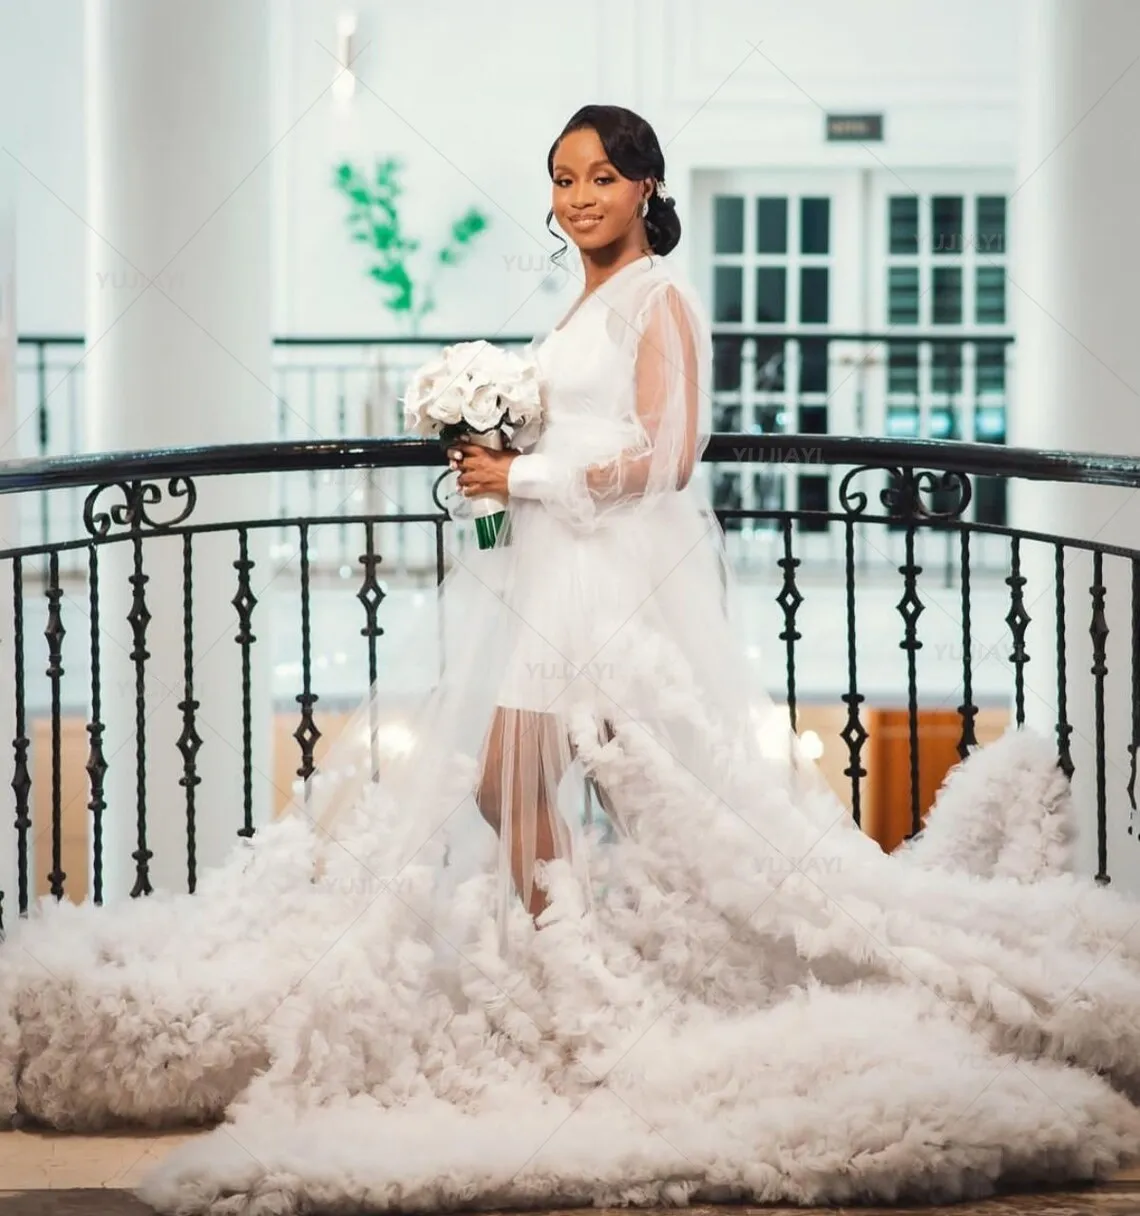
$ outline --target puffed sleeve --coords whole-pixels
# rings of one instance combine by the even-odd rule
[[[631,323],[635,348],[633,361],[635,442],[604,462],[578,466],[554,449],[517,456],[507,472],[510,495],[541,500],[550,510],[583,531],[601,526],[615,509],[646,509],[661,495],[679,491],[687,485],[709,436],[701,421],[706,415],[711,342],[701,308],[691,295],[669,280],[655,282]]]

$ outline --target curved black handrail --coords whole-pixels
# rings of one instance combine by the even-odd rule
[[[138,450],[0,462],[0,495],[169,477],[196,477],[300,471],[443,466],[446,462],[442,445],[432,440],[402,437],[255,443]],[[943,440],[908,440],[827,435],[720,433],[712,435],[702,459],[717,463],[778,463],[829,466],[867,465],[886,468],[943,469],[977,475],[1140,488],[1140,459],[1114,455],[1043,450]]]

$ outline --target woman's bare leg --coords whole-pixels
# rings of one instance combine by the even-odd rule
[[[559,840],[566,836],[551,798],[566,767],[569,745],[560,739],[558,721],[552,714],[497,708],[484,745],[480,779],[474,796],[484,818],[502,839],[504,820],[509,824],[511,877],[532,918],[537,918],[547,906],[546,894],[533,880],[535,862],[552,860],[559,855]],[[531,823],[525,802],[534,798],[533,833],[527,831]]]

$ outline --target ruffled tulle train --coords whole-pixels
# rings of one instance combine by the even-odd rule
[[[1135,903],[1063,871],[1073,827],[1066,786],[1045,743],[1014,732],[972,757],[946,786],[927,833],[897,857],[885,857],[821,792],[755,787],[748,815],[734,815],[634,722],[602,744],[588,715],[576,724],[581,760],[620,801],[625,831],[613,840],[584,835],[601,888],[588,914],[572,866],[556,860],[541,873],[551,899],[539,931],[518,905],[504,953],[493,914],[493,868],[458,881],[441,908],[437,868],[427,860],[397,867],[380,794],[357,807],[334,850],[300,816],[272,825],[191,897],[156,897],[145,920],[126,909],[46,907],[2,948],[4,1104],[63,1127],[99,1127],[120,1119],[158,1123],[228,1115],[225,1125],[171,1154],[140,1193],[162,1211],[249,1213],[719,1200],[816,1202],[972,1196],[1001,1186],[1103,1176],[1136,1158],[1140,1134],[1140,956]],[[983,821],[992,848],[968,851]],[[940,868],[931,840],[946,849],[950,867]],[[1032,874],[1006,872],[1012,855]]]

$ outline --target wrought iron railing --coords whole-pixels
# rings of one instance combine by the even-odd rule
[[[255,697],[256,674],[278,625],[288,662],[279,665],[293,705],[290,770],[303,780],[315,772],[331,709],[393,679],[399,653],[383,647],[401,595],[414,618],[432,610],[421,579],[387,563],[398,529],[417,528],[431,551],[429,588],[465,550],[437,499],[428,511],[354,510],[282,516],[234,509],[232,490],[268,476],[419,469],[436,481],[444,459],[438,446],[411,438],[246,445],[35,460],[0,465],[0,508],[30,494],[79,496],[70,537],[0,550],[0,729],[10,730],[10,804],[0,846],[4,890],[0,914],[24,914],[40,886],[59,899],[74,891],[63,863],[66,836],[81,831],[92,899],[104,900],[104,870],[112,854],[135,896],[151,892],[157,780],[168,844],[173,816],[186,886],[193,891],[202,863],[199,836],[250,836],[260,820],[259,791],[271,783],[256,743],[269,702]],[[1001,676],[1012,722],[1027,721],[1028,630],[1047,622],[1034,645],[1033,666],[1056,683],[1049,721],[1061,769],[1072,776],[1074,731],[1089,741],[1094,772],[1097,878],[1108,881],[1108,804],[1134,803],[1140,732],[1140,550],[969,519],[975,480],[990,477],[1137,488],[1140,461],[951,443],[788,435],[716,434],[704,456],[709,466],[786,460],[809,446],[837,479],[834,511],[721,509],[722,526],[739,517],[765,522],[774,541],[770,564],[751,585],[776,609],[761,645],[783,661],[767,671],[794,724],[802,722],[803,672],[823,639],[806,635],[804,604],[823,603],[829,636],[842,639],[842,661],[815,675],[812,696],[842,704],[843,777],[855,820],[862,814],[875,637],[905,658],[901,680],[885,699],[906,710],[910,779],[897,792],[915,831],[921,822],[919,722],[924,699],[924,608],[953,617],[958,676],[936,693],[956,697],[957,753],[964,756],[977,740],[978,639],[1004,619]],[[803,545],[824,521],[840,533],[842,579],[815,586]],[[310,560],[315,537],[329,529],[354,556],[349,577],[321,581]],[[228,708],[203,704],[205,673],[218,647],[236,647]],[[979,616],[983,586],[972,557],[986,540],[1005,548],[1004,576],[985,587],[985,621]],[[64,757],[66,723],[82,727],[83,789],[67,793]],[[1109,690],[1108,614],[1122,606],[1127,620],[1114,668],[1125,675],[1127,692]],[[203,776],[230,748],[235,759],[228,796],[200,797]],[[922,544],[933,538],[954,557],[935,580],[923,577]],[[897,620],[868,606],[893,562]],[[1087,563],[1089,592],[1081,621],[1073,617],[1074,562]],[[1109,718],[1131,723],[1126,755],[1108,755]],[[268,543],[269,536],[288,536],[297,559],[275,564]],[[1121,565],[1129,603],[1110,603],[1110,566]],[[1079,681],[1091,719],[1075,722],[1069,708]],[[322,667],[316,649],[331,635],[341,658]],[[1091,646],[1089,666],[1073,659],[1078,634]],[[337,670],[352,676],[330,697]],[[868,551],[889,556],[872,567],[862,559]],[[118,737],[112,750],[108,732],[115,713]],[[220,731],[223,708],[234,726]],[[64,574],[68,557],[81,576]]]

